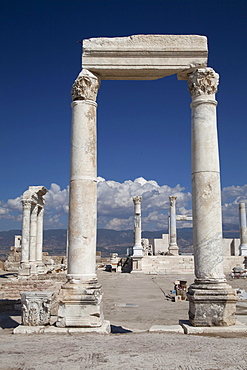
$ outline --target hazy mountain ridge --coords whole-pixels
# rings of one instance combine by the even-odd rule
[[[97,250],[101,252],[103,257],[109,256],[109,254],[115,252],[122,256],[126,254],[127,248],[133,246],[133,238],[134,240],[133,230],[127,230],[119,231],[108,229],[97,229]],[[66,251],[67,237],[67,229],[52,229],[50,230],[44,230],[43,252],[47,252],[51,255],[65,255]],[[178,244],[181,252],[186,253],[191,253],[193,241],[192,232],[192,228],[182,228],[177,230],[177,234]],[[5,258],[10,249],[10,246],[14,245],[14,235],[21,235],[21,230],[0,231],[0,254],[1,258]],[[223,235],[227,238],[239,238],[239,225],[223,225]],[[144,238],[152,239],[157,238],[161,238],[161,235],[167,233],[167,230],[162,230],[158,231],[143,231],[142,236]]]

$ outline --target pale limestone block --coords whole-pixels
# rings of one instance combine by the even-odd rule
[[[195,67],[206,66],[208,52],[206,36],[190,35],[132,35],[134,36],[109,38],[93,38],[84,40],[83,45],[82,68],[86,68],[92,72],[98,74],[102,80],[152,80],[179,73],[179,79],[187,79],[186,74],[181,73],[185,70],[188,70]]]
[[[162,238],[160,239],[154,239],[154,254],[157,255],[163,253],[161,254],[166,254],[164,253],[168,252],[169,242],[169,234],[162,234]]]

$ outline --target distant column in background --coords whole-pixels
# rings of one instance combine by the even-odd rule
[[[247,256],[247,233],[246,214],[246,207],[245,203],[240,203],[239,206],[239,212],[240,230],[240,255],[243,256]]]
[[[42,207],[38,207],[37,220],[37,231],[36,236],[37,234],[36,243],[36,257],[38,273],[40,273],[44,272],[44,264],[42,260],[43,246],[43,224],[44,212],[44,208]]]
[[[31,201],[31,199],[23,199],[22,202],[22,232],[21,253],[21,258],[20,267],[18,272],[20,276],[29,276],[30,274],[29,253],[29,245],[30,223]]]
[[[44,272],[41,266],[43,265],[42,258],[43,236],[43,216],[44,198],[43,198],[47,191],[46,187],[40,186],[30,186],[27,191],[23,192],[22,206],[23,204],[22,223],[22,233],[21,256],[21,260],[19,270],[19,276],[23,276],[27,277],[33,274],[42,273]]]
[[[140,196],[135,196],[134,198],[133,196],[134,208],[134,239],[133,256],[136,257],[141,257],[143,256],[141,240],[141,231],[142,233],[141,226],[141,207],[142,197]]]
[[[178,255],[178,248],[179,250],[177,243],[176,222],[176,201],[177,197],[175,196],[169,196],[170,202],[170,214],[169,241],[169,253],[173,255]]]

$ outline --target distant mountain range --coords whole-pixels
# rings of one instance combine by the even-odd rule
[[[133,230],[118,231],[109,229],[98,229],[97,234],[97,250],[101,252],[102,257],[106,257],[110,255],[110,253],[118,253],[121,257],[126,255],[127,248],[133,246]],[[44,230],[43,252],[47,252],[51,255],[65,255],[66,251],[67,237],[67,229],[52,229],[50,230]],[[186,253],[192,253],[193,250],[192,245],[193,245],[192,228],[177,228],[177,240],[181,252]],[[12,230],[8,231],[0,231],[0,258],[5,260],[6,254],[10,251],[10,246],[14,245],[14,235],[21,235],[21,230]],[[227,238],[239,238],[239,225],[223,225],[223,235]],[[144,238],[152,239],[157,238],[161,238],[161,235],[167,233],[167,230],[162,230],[158,231],[143,231],[142,236]]]

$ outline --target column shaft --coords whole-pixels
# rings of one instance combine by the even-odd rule
[[[176,228],[176,201],[177,197],[173,196],[171,196],[169,197],[170,201],[170,214],[169,241],[169,253],[173,255],[178,255],[177,237]]]
[[[141,226],[141,205],[142,197],[140,196],[135,196],[137,197],[133,197],[134,207],[134,239],[133,256],[136,257],[142,257],[143,255],[142,251],[141,238],[141,231],[142,233]]]
[[[30,246],[29,253],[29,261],[31,262],[35,262],[36,264],[36,258],[37,260],[36,254],[37,230],[37,215],[38,209],[37,205],[32,205],[31,211],[30,228],[30,239],[29,248]]]
[[[245,203],[240,203],[239,206],[239,212],[240,230],[240,255],[245,256],[247,256],[247,234],[246,215],[246,208]]]
[[[21,263],[28,263],[29,261],[29,244],[30,224],[30,219],[31,205],[30,201],[22,201],[23,208],[22,219],[22,234],[21,253]]]
[[[36,249],[36,256],[38,271],[39,273],[43,273],[44,272],[43,255],[43,225],[44,209],[43,207],[39,207],[38,211],[37,220],[37,230]]]
[[[89,100],[77,101],[72,103],[72,126],[71,149],[71,164],[70,187],[69,216],[69,237],[68,260],[68,275],[91,278],[95,278],[96,250],[97,193],[96,162],[96,103]]]

